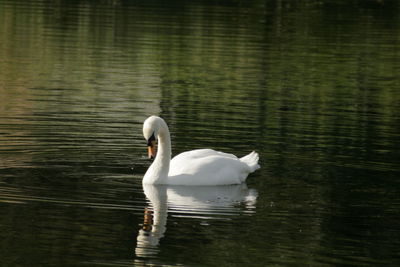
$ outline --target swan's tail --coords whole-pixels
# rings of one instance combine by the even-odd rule
[[[259,154],[256,152],[254,151],[249,154],[241,158],[240,157],[240,161],[244,162],[245,163],[249,166],[250,170],[250,172],[253,172],[261,167],[260,166],[258,163],[259,159]]]

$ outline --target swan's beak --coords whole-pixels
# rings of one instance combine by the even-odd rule
[[[155,140],[151,140],[153,141],[149,142],[148,147],[148,156],[150,159],[154,159],[156,155],[155,142]]]

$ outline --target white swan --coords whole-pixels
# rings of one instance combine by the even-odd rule
[[[154,161],[149,168],[143,178],[143,184],[156,184],[202,186],[237,184],[244,182],[248,175],[259,168],[258,162],[259,156],[255,151],[239,159],[234,155],[216,151],[209,149],[201,149],[184,152],[176,156],[171,161],[171,146],[170,133],[167,124],[162,118],[155,116],[151,116],[144,121],[143,128],[143,134],[147,142],[149,155],[150,159],[155,157]],[[159,142],[157,156],[155,156],[155,143],[157,139]]]

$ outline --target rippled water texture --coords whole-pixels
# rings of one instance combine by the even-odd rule
[[[0,0],[0,266],[161,266],[400,266],[400,227],[400,2],[393,0],[357,0],[175,1],[128,1]],[[261,169],[249,176],[246,184],[233,186],[195,187],[142,186],[141,180],[150,163],[146,156],[146,144],[141,132],[142,122],[151,114],[163,116],[170,126],[174,155],[185,150],[208,147],[242,156],[253,150],[260,152]]]

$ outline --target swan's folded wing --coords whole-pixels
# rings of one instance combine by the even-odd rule
[[[172,160],[179,160],[183,159],[185,160],[196,159],[213,156],[218,156],[236,159],[238,159],[235,155],[209,149],[195,149],[197,150],[193,150],[181,153],[175,156]]]
[[[237,157],[231,154],[224,153],[209,149],[200,149],[198,150],[194,150],[182,153],[178,155],[172,159],[170,165],[169,176],[180,175],[185,174],[194,175],[211,176],[216,175],[224,169],[230,168],[236,165],[241,165],[242,164]]]

